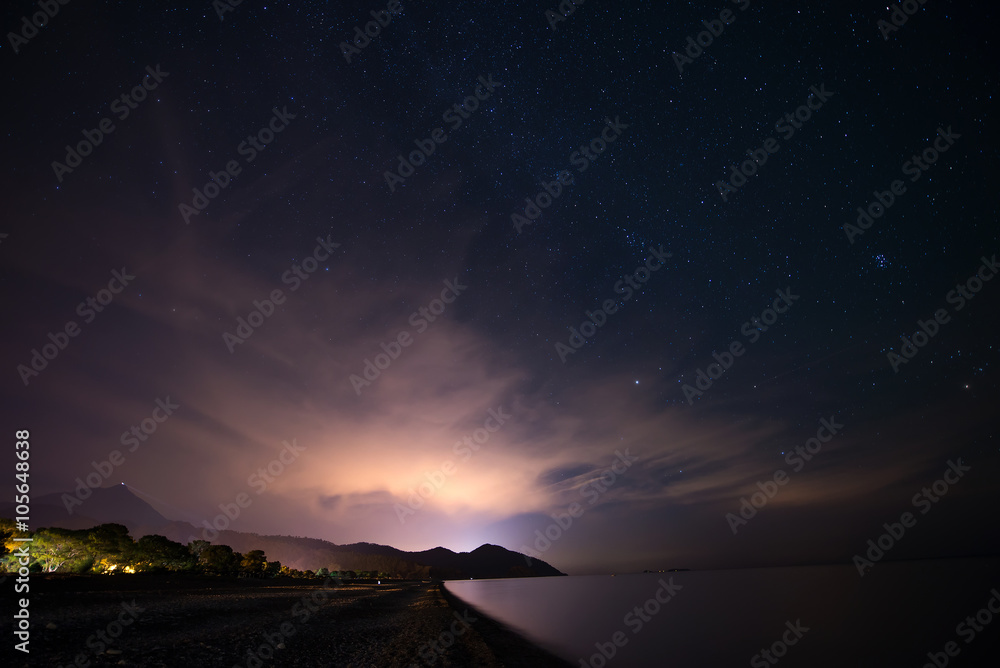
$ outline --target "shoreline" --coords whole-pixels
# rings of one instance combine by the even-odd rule
[[[470,610],[478,619],[474,626],[476,631],[502,664],[528,668],[558,667],[571,668],[573,664],[558,657],[542,647],[533,643],[516,631],[489,616],[474,606],[467,604],[446,589],[444,581],[438,584],[439,593],[444,600],[454,611]]]
[[[442,582],[419,581],[336,584],[330,581],[283,578],[256,580],[170,574],[98,576],[32,576],[30,594],[30,654],[12,657],[11,666],[133,666],[137,668],[163,668],[182,665],[258,668],[274,666],[361,666],[403,668],[429,666],[536,667],[569,665],[447,593]],[[0,633],[12,638],[13,597],[6,599]]]

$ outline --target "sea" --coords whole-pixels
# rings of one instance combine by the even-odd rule
[[[627,667],[673,668],[726,666],[875,668],[969,666],[1000,667],[1000,558],[971,558],[876,563],[863,573],[852,564],[792,567],[481,580],[454,580],[444,583],[448,590],[467,605],[580,668]]]

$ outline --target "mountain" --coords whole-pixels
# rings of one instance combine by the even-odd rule
[[[90,495],[81,501],[75,493],[53,493],[32,499],[29,525],[32,529],[46,527],[58,527],[70,529],[85,529],[101,523],[116,523],[126,525],[134,534],[137,530],[139,536],[150,533],[155,533],[170,522],[147,503],[138,497],[123,484],[110,487],[92,489]],[[0,517],[14,517],[14,503],[0,503]]]
[[[366,543],[340,545],[319,539],[287,536],[261,535],[226,530],[219,533],[212,543],[228,545],[237,551],[244,552],[254,549],[262,549],[270,559],[295,568],[315,570],[323,568],[333,571],[352,570],[377,571],[409,577],[449,579],[524,577],[565,575],[547,563],[495,545],[484,545],[471,552],[457,553],[442,547],[420,552],[406,552],[393,547]],[[191,534],[187,533],[183,537],[166,537],[185,543]]]
[[[366,543],[340,545],[321,539],[286,536],[262,535],[227,530],[218,532],[211,543],[229,545],[233,550],[244,553],[256,549],[263,550],[269,559],[300,570],[377,571],[405,577],[449,579],[523,577],[565,575],[547,563],[495,545],[486,544],[470,552],[457,553],[443,547],[417,552],[408,552],[389,546]],[[103,523],[118,523],[128,527],[133,538],[156,533],[183,544],[202,536],[202,530],[188,523],[168,520],[123,484],[111,487],[93,489],[91,495],[78,504],[75,494],[49,494],[32,500],[30,522],[32,528],[53,527],[84,529]],[[0,517],[14,517],[14,503],[0,503]]]

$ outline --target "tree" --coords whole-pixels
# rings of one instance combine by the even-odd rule
[[[83,532],[86,546],[94,560],[94,570],[101,572],[109,572],[117,569],[124,570],[130,570],[135,554],[135,542],[130,535],[127,527],[120,524],[108,523],[99,525]]]
[[[188,543],[188,548],[190,552],[194,557],[199,558],[203,550],[207,547],[211,545],[211,543],[207,541],[199,539],[197,539]]]
[[[12,540],[15,529],[15,525],[13,520],[5,519],[0,519],[0,560],[9,553],[13,552],[13,549],[7,544],[13,542]]]
[[[16,533],[20,533],[22,537],[31,537],[25,532],[20,532],[16,531],[16,526],[13,520],[7,519],[0,519],[0,572],[5,572],[16,573],[20,567],[15,553],[19,547],[25,545],[25,543],[14,542],[13,538]]]
[[[83,572],[90,570],[96,559],[87,543],[87,531],[79,531],[56,528],[41,528],[34,535],[30,550],[32,561],[42,572],[68,571]]]
[[[138,570],[187,570],[193,568],[196,563],[196,559],[187,546],[170,540],[163,536],[154,534],[141,537],[136,543],[134,561]]]
[[[251,577],[262,577],[267,566],[266,554],[261,550],[251,550],[243,556],[240,566],[241,574]]]
[[[242,557],[236,557],[240,553],[235,553],[229,545],[211,545],[203,549],[199,557],[199,562],[207,573],[219,575],[228,575],[233,574],[238,571]]]

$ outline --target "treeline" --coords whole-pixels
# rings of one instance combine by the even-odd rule
[[[387,578],[391,575],[377,571],[342,571],[323,568],[316,571],[290,568],[277,561],[268,561],[264,550],[254,549],[241,554],[227,545],[215,545],[203,540],[195,540],[185,545],[160,535],[146,535],[134,541],[125,525],[118,524],[103,524],[89,529],[75,530],[56,528],[43,528],[33,532],[15,532],[19,538],[31,537],[31,542],[14,542],[15,526],[11,520],[0,520],[0,564],[7,573],[14,573],[23,565],[14,551],[25,545],[29,545],[28,572],[41,573],[104,574],[115,573],[174,572],[261,578],[282,576],[307,578],[332,576],[345,579],[368,578]]]
[[[331,572],[343,572],[349,569],[353,572],[376,572],[382,577],[387,576],[408,579],[426,579],[431,577],[431,568],[408,560],[393,548],[383,546],[360,544],[349,546],[339,546],[323,540],[303,537],[259,535],[255,533],[220,531],[217,540],[230,544],[236,549],[245,550],[256,548],[262,549],[273,558],[280,559],[282,563],[299,568],[324,566]]]

